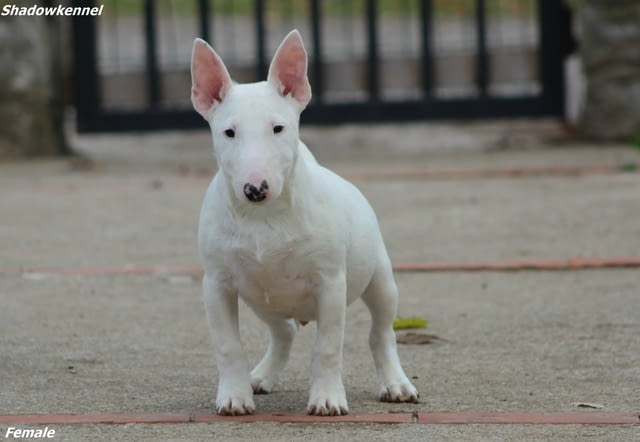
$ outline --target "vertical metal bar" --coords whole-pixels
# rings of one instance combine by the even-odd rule
[[[73,53],[74,59],[73,82],[74,86],[73,99],[76,109],[78,132],[90,131],[94,126],[101,107],[100,83],[97,68],[96,36],[97,18],[90,16],[77,16],[72,19],[73,31]],[[77,7],[81,6],[88,7],[94,7],[94,0],[83,1],[79,0],[74,0],[72,6]]]
[[[265,0],[256,0],[255,3],[256,38],[257,76],[257,80],[263,80],[267,75],[267,67],[265,51],[266,42],[265,41]]]
[[[154,108],[158,106],[160,99],[159,74],[158,70],[156,38],[155,19],[155,4],[154,0],[146,0],[144,6],[145,35],[146,53],[146,64],[147,84],[148,104],[150,108]]]
[[[199,0],[198,5],[200,31],[201,38],[213,45],[210,38],[211,35],[210,30],[210,25],[209,21],[210,15],[209,0]]]
[[[368,39],[368,60],[367,73],[369,100],[374,102],[379,100],[379,64],[378,41],[377,16],[377,0],[366,0],[366,24]]]
[[[433,6],[432,0],[420,0],[421,37],[422,42],[421,67],[421,79],[424,98],[430,98],[433,94],[433,68],[435,61],[432,49],[432,30],[433,22],[432,18]]]
[[[322,48],[322,38],[320,21],[321,19],[320,0],[311,0],[310,8],[311,16],[312,41],[313,53],[312,78],[313,76],[313,94],[315,102],[320,104],[323,100],[324,92]]]
[[[476,84],[480,96],[483,97],[487,95],[488,73],[488,60],[487,47],[486,24],[486,9],[485,0],[476,0],[476,37],[477,41],[476,68]]]
[[[563,44],[557,44],[564,41],[562,37],[563,33],[570,32],[570,29],[563,29],[561,23],[562,3],[552,0],[538,0],[539,50],[538,50],[540,80],[542,88],[542,104],[546,112],[558,115],[564,115],[565,108],[564,61]]]

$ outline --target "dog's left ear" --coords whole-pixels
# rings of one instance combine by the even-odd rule
[[[270,66],[268,76],[268,81],[274,85],[283,96],[290,94],[303,108],[307,105],[311,98],[311,88],[307,76],[307,54],[302,41],[301,34],[296,30],[292,30],[284,39],[276,51]]]

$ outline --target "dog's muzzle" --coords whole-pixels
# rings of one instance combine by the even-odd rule
[[[249,201],[254,202],[261,202],[267,198],[269,186],[266,180],[263,180],[261,183],[259,188],[250,183],[246,183],[243,189],[245,195]]]

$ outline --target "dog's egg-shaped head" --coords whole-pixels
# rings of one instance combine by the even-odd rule
[[[270,66],[267,81],[247,84],[234,84],[223,61],[207,43],[199,39],[194,42],[191,71],[192,79],[191,97],[194,108],[209,122],[212,131],[214,150],[218,165],[236,197],[243,202],[258,203],[277,198],[281,195],[297,159],[299,115],[311,99],[311,90],[307,77],[307,56],[299,33],[293,30],[283,41],[277,50]]]
[[[221,103],[210,123],[215,153],[220,171],[223,173],[237,198],[242,201],[256,203],[278,198],[281,194],[296,162],[298,153],[298,125],[299,115],[287,98],[282,96],[266,82],[236,85],[228,92],[228,98]]]

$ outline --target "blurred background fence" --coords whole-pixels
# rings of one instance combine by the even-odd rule
[[[74,17],[74,94],[80,131],[105,131],[205,127],[205,123],[189,106],[191,45],[196,36],[206,39],[223,58],[234,80],[241,82],[264,80],[269,60],[280,41],[293,27],[301,30],[310,58],[309,75],[315,97],[303,115],[304,122],[325,123],[364,121],[405,121],[422,119],[562,115],[564,110],[563,59],[572,48],[569,13],[560,0],[143,0],[103,0],[104,10],[102,17]]]

